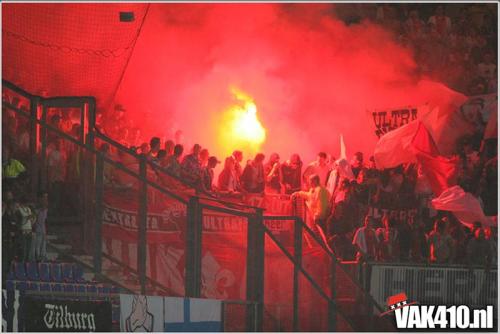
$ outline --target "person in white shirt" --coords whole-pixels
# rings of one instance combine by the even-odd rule
[[[303,182],[304,184],[303,189],[308,189],[310,185],[309,184],[309,180],[311,175],[316,175],[319,177],[319,181],[321,186],[325,186],[327,181],[327,177],[331,167],[327,163],[327,156],[325,152],[319,152],[316,161],[310,163],[306,168],[303,174]]]
[[[316,229],[318,225],[325,231],[326,229],[326,220],[330,212],[329,205],[330,195],[325,187],[320,183],[320,179],[318,175],[314,174],[309,177],[310,191],[300,191],[292,194],[292,201],[297,197],[305,199],[307,208],[308,208],[307,223],[310,228],[314,230]]]
[[[356,257],[357,260],[374,260],[376,256],[377,252],[378,240],[376,236],[376,232],[373,226],[373,217],[368,214],[365,218],[364,226],[357,229],[353,238],[352,244],[355,245],[358,251]]]

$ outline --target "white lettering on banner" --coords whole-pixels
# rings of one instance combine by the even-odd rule
[[[231,216],[217,215],[205,214],[203,217],[203,227],[204,231],[211,232],[242,232],[245,222],[245,218]],[[288,231],[291,230],[291,226],[283,221],[279,220],[265,220],[264,222],[267,228],[274,232]]]
[[[418,302],[426,304],[454,304],[461,303],[476,307],[488,304],[497,305],[497,270],[486,272],[481,269],[470,270],[462,268],[428,268],[420,266],[395,266],[380,264],[374,264],[371,269],[370,292],[380,305],[384,305],[387,298],[401,291],[408,291]]]
[[[289,196],[287,195],[268,194],[265,196],[252,196],[248,197],[246,201],[248,205],[265,208],[266,210],[266,214],[281,215],[292,215],[292,202]]]
[[[387,215],[392,218],[396,218],[400,220],[406,220],[409,222],[408,223],[412,224],[416,215],[418,210],[415,208],[401,209],[397,210],[385,209],[373,207],[369,207],[368,209],[368,213],[377,219],[382,217],[385,215]]]
[[[205,214],[203,217],[203,229],[206,231],[219,232],[217,231],[234,232],[241,232],[243,229],[244,218],[240,217],[231,216],[213,215]]]
[[[43,318],[44,322],[48,329],[86,330],[94,332],[96,330],[95,321],[95,317],[93,313],[68,312],[68,306],[57,305],[49,304],[45,304],[46,312]]]
[[[132,212],[119,209],[104,205],[103,214],[103,222],[110,224],[117,225],[131,229],[138,229],[137,218],[137,212]],[[147,222],[148,230],[157,230],[178,231],[179,229],[176,222],[172,217],[178,218],[182,217],[183,212],[178,212],[174,213],[174,210],[166,210],[163,212],[168,212],[168,215],[150,214],[147,215]]]
[[[379,138],[386,133],[407,124],[411,121],[417,119],[418,115],[418,109],[415,107],[406,107],[402,108],[389,110],[371,112],[372,118],[376,128],[375,133]]]

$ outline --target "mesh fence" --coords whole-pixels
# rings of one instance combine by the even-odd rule
[[[60,96],[95,96],[99,107],[106,107],[111,102],[139,34],[142,21],[147,12],[148,4],[68,4],[48,4],[11,4],[2,5],[2,16],[3,78],[12,82],[37,95]],[[135,19],[131,22],[120,22],[120,12],[133,12]]]

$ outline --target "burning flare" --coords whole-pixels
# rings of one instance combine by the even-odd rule
[[[252,98],[236,88],[231,88],[231,92],[235,99],[235,104],[229,107],[225,112],[223,116],[223,120],[221,124],[220,141],[226,152],[229,153],[236,149],[244,151],[250,154],[257,153],[266,137],[266,131],[260,122],[257,116],[257,108]]]

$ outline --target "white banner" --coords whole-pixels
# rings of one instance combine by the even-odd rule
[[[120,328],[121,332],[163,332],[164,326],[164,297],[158,297],[138,295],[134,295],[120,294]]]
[[[221,300],[206,299],[167,297],[159,297],[136,295],[120,294],[120,311],[121,315],[120,324],[120,328],[122,332],[195,332],[203,331],[214,332],[222,331],[222,313]]]
[[[466,268],[413,266],[375,264],[371,266],[370,292],[381,307],[386,307],[387,298],[403,292],[408,296],[409,300],[423,304],[446,305],[467,305],[471,307],[483,307],[487,305],[497,305],[497,270],[491,270],[488,274],[482,269],[469,270]]]

